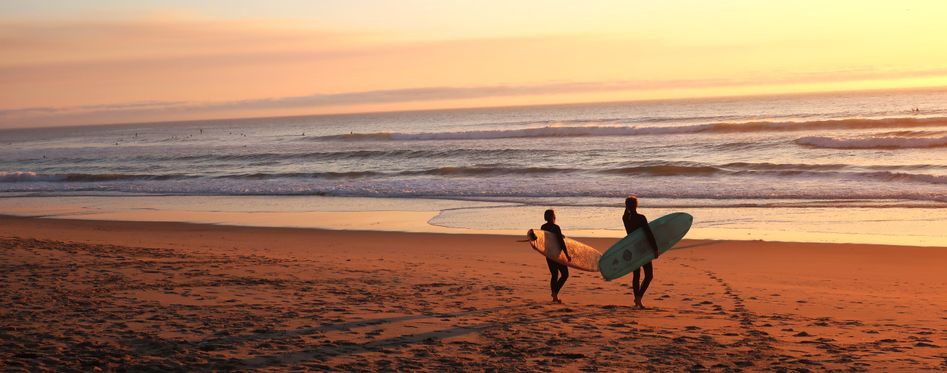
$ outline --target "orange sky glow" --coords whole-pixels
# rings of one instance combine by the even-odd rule
[[[232,8],[190,7],[187,2],[131,7],[105,1],[96,3],[66,2],[31,9],[29,4],[3,4],[0,11],[0,127],[17,127],[260,116],[678,98],[947,86],[947,36],[940,16],[947,13],[947,3],[937,1],[867,2],[666,1],[659,4],[603,1],[576,4],[563,2],[386,2],[362,1],[313,5],[308,2],[276,2],[271,6],[233,1]]]

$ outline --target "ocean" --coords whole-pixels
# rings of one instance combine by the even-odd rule
[[[232,206],[234,198],[253,196],[250,210],[286,205],[280,197],[312,197],[314,211],[350,197],[353,210],[398,209],[398,200],[411,207],[422,201],[457,201],[428,221],[430,225],[478,230],[516,230],[540,225],[543,208],[558,208],[563,228],[621,233],[620,206],[626,195],[637,195],[650,219],[671,211],[695,211],[695,234],[700,237],[924,244],[947,239],[947,89],[543,106],[197,121],[33,129],[0,130],[0,199],[21,201],[26,198],[225,197]]]

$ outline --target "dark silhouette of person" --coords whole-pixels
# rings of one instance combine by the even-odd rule
[[[569,277],[568,266],[558,263],[547,257],[546,260],[551,276],[550,284],[552,299],[552,303],[562,303],[558,296],[558,294]],[[541,229],[552,234],[547,234],[547,239],[554,239],[559,241],[559,244],[568,261],[571,261],[571,256],[568,251],[564,240],[564,236],[559,226],[555,224],[556,218],[554,210],[549,209],[544,212],[544,220],[547,222],[541,226]]]
[[[625,201],[625,210],[622,219],[627,234],[630,234],[639,228],[643,228],[646,236],[653,250],[654,258],[658,258],[659,254],[658,246],[645,216],[637,212],[638,200],[636,196],[628,196]],[[646,308],[642,303],[642,299],[653,278],[653,267],[650,261],[633,272],[633,287],[635,308],[643,309]],[[644,269],[645,275],[644,280],[639,283],[642,268]]]

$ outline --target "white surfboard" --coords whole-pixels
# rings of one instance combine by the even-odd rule
[[[564,240],[572,260],[568,261],[557,240],[553,239],[546,240],[547,235],[555,234],[542,230],[536,230],[530,229],[526,235],[532,248],[541,254],[558,263],[574,268],[585,271],[595,272],[599,270],[599,261],[602,255],[599,251],[585,244],[567,237]]]

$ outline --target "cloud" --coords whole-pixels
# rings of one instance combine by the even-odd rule
[[[947,69],[849,56],[835,60],[819,52],[813,60],[796,58],[800,45],[732,41],[688,44],[688,39],[661,35],[643,40],[614,35],[550,35],[438,40],[436,34],[409,40],[385,33],[329,29],[316,24],[273,20],[229,21],[172,18],[162,19],[62,21],[0,21],[0,109],[0,127],[106,123],[373,110],[399,108],[444,107],[451,105],[482,105],[486,102],[531,102],[564,102],[584,94],[619,92],[644,92],[633,96],[671,97],[660,92],[674,90],[716,94],[713,88],[769,86],[936,77],[947,77]],[[881,69],[895,64],[901,69]]]
[[[545,95],[628,89],[635,87],[641,88],[665,85],[654,82],[648,83],[560,82],[534,85],[504,85],[473,87],[431,87],[322,94],[214,102],[153,101],[148,102],[125,103],[110,105],[87,105],[67,107],[33,107],[16,109],[0,110],[0,119],[21,116],[43,115],[100,114],[144,114],[173,111],[179,113],[191,113],[245,110],[300,108],[314,108],[339,106],[428,101],[453,100],[530,95]]]
[[[482,98],[566,94],[637,89],[652,89],[661,87],[688,86],[696,84],[711,84],[711,82],[558,82],[528,85],[500,85],[469,87],[430,87],[336,93],[213,102],[160,101],[136,102],[105,105],[88,105],[57,107],[34,107],[0,110],[0,125],[13,125],[26,122],[33,124],[62,124],[71,122],[94,123],[103,123],[129,120],[125,118],[142,118],[137,121],[158,116],[188,117],[203,114],[217,114],[225,117],[229,113],[244,111],[258,112],[284,109],[309,108],[313,109],[363,105],[476,99]]]
[[[331,50],[354,43],[372,41],[372,34],[361,32],[345,32],[294,22],[269,20],[247,21],[230,20],[226,21],[175,19],[162,20],[146,19],[121,21],[22,21],[0,20],[0,66],[10,67],[67,65],[81,63],[229,54],[264,53],[283,50],[301,50],[320,51]]]
[[[682,80],[674,81],[596,82],[557,82],[527,85],[501,85],[470,87],[430,87],[352,92],[227,101],[221,102],[204,102],[160,101],[106,105],[89,105],[69,107],[35,107],[18,109],[0,110],[0,117],[24,114],[62,114],[82,112],[89,113],[103,113],[116,112],[144,114],[155,111],[200,112],[211,111],[300,108],[312,108],[340,106],[429,101],[457,100],[498,97],[568,94],[593,92],[700,87],[734,83],[726,80]]]

